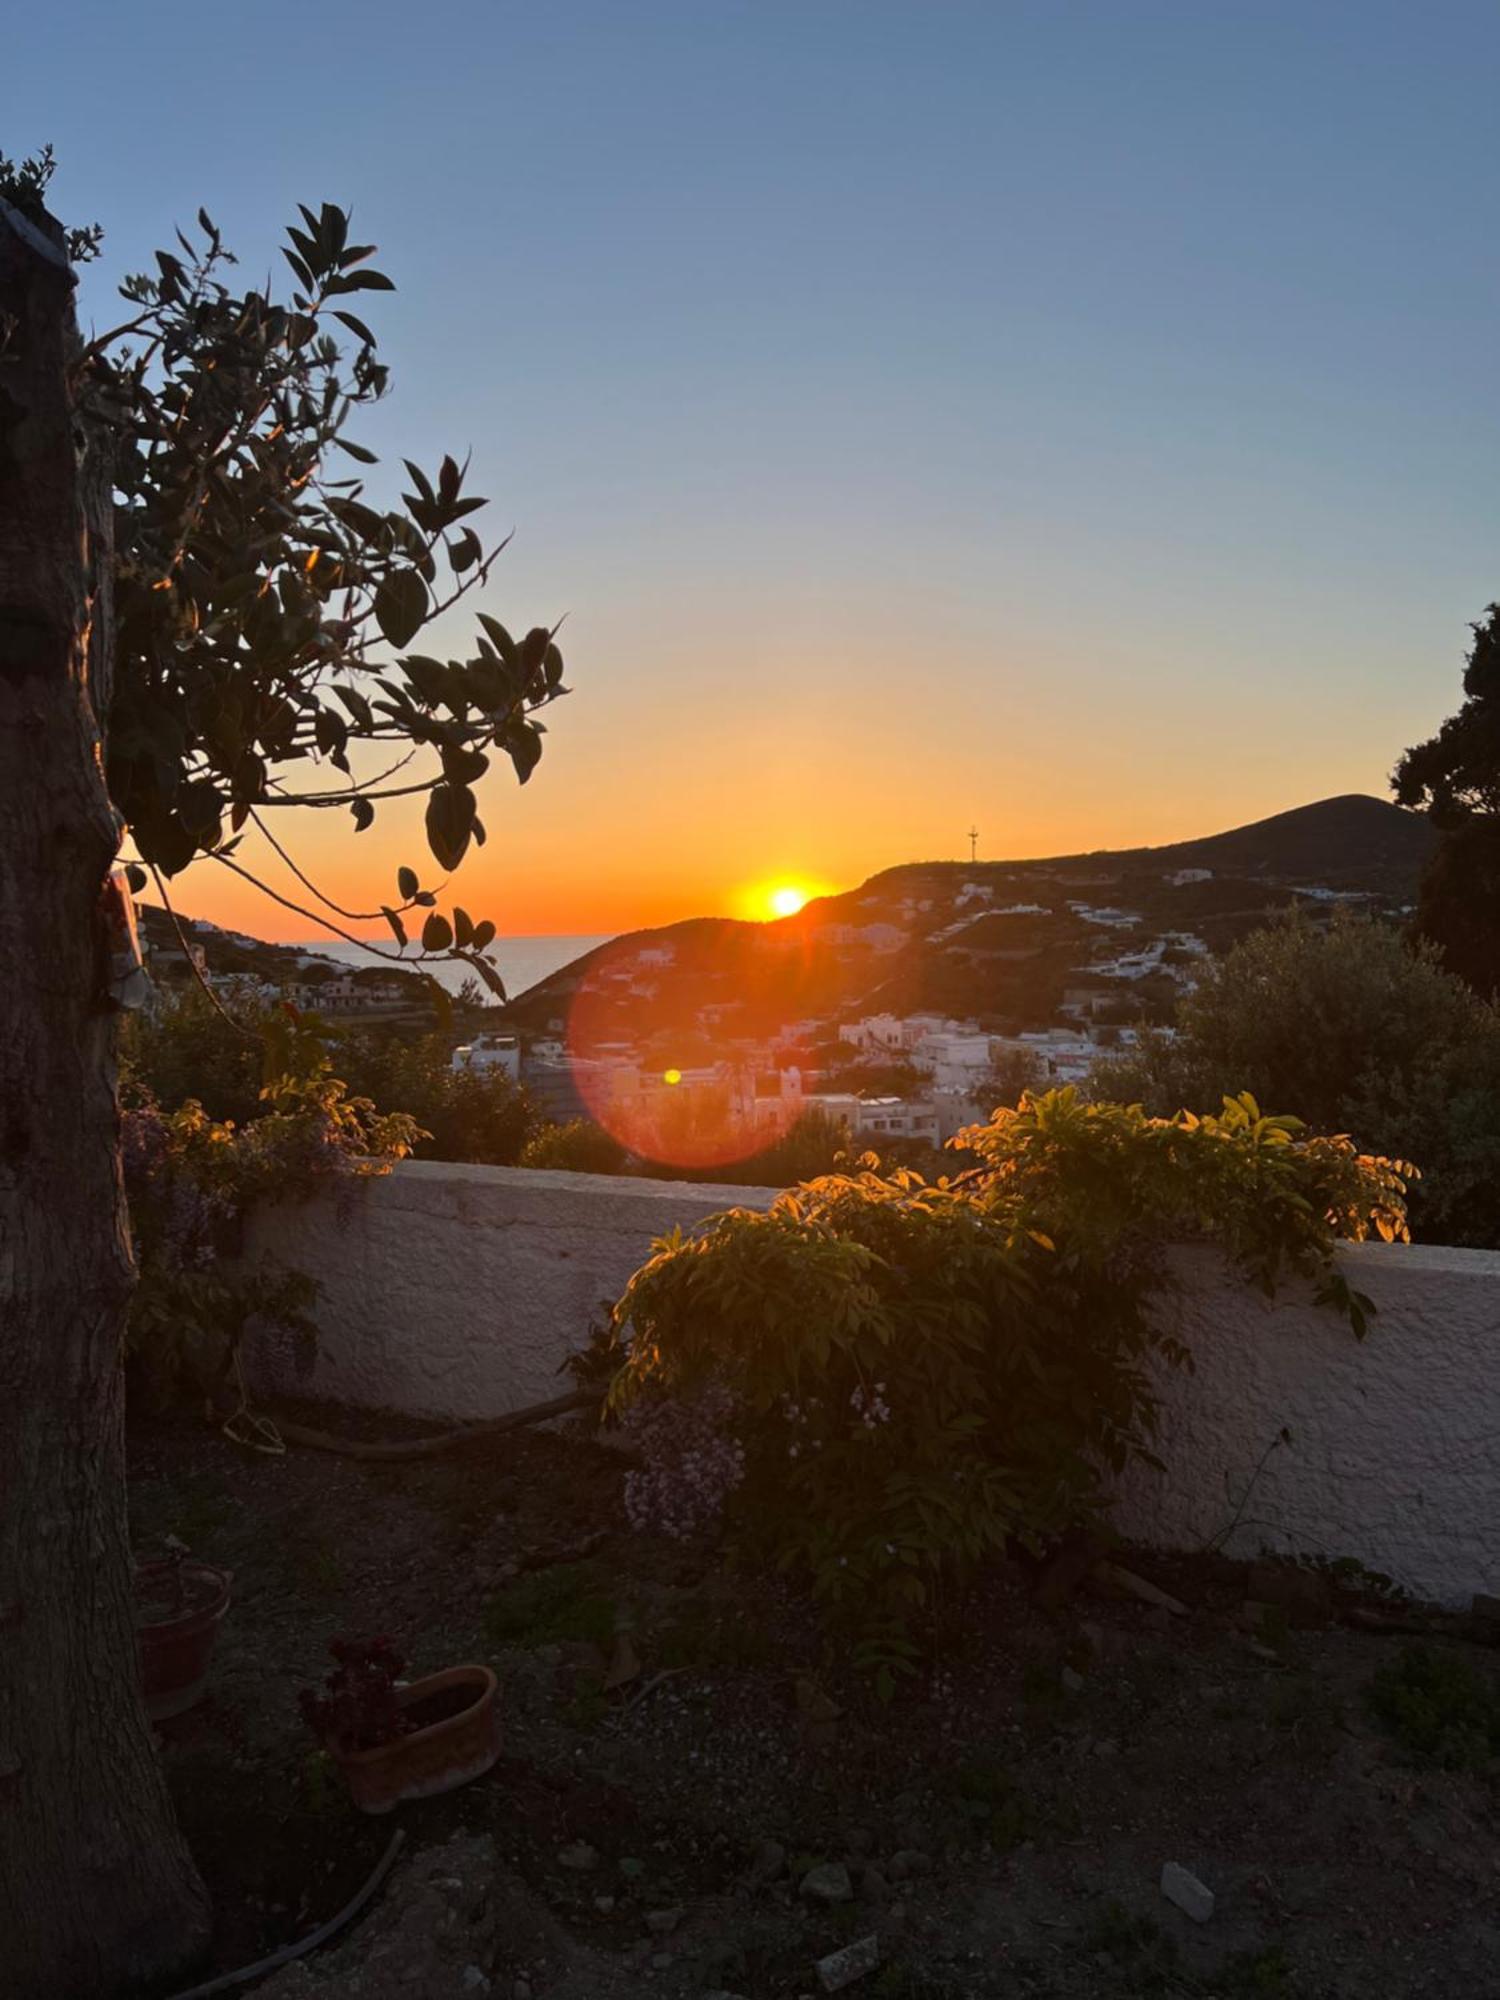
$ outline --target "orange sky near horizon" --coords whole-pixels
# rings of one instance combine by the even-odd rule
[[[1269,768],[1259,759],[1230,776],[1184,766],[1163,786],[1159,769],[1134,784],[1095,751],[1080,745],[1062,785],[1046,761],[1000,755],[988,783],[977,770],[945,783],[939,752],[903,775],[890,765],[910,755],[841,760],[811,740],[763,765],[741,745],[668,753],[599,757],[596,739],[609,734],[607,723],[580,723],[575,747],[559,710],[540,769],[524,790],[498,769],[479,788],[488,838],[446,885],[424,846],[420,801],[387,806],[371,830],[357,835],[345,813],[277,814],[274,830],[328,897],[366,918],[335,920],[356,937],[390,941],[377,905],[397,901],[395,870],[410,863],[446,910],[453,902],[495,922],[501,936],[610,934],[702,916],[765,917],[770,888],[790,884],[812,895],[847,891],[881,869],[912,861],[968,859],[970,824],[978,825],[980,861],[1017,860],[1097,848],[1157,844],[1212,833],[1340,791],[1385,791],[1372,760],[1305,755]],[[178,911],[278,943],[315,938],[320,927],[207,860],[170,885]],[[314,908],[308,894],[251,829],[236,856],[291,902]],[[564,705],[584,717],[587,701],[581,693]]]

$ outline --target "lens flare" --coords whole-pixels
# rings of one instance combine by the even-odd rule
[[[725,1020],[743,1006],[762,1006],[779,968],[747,947],[732,925],[665,942],[617,942],[594,955],[572,997],[566,1025],[566,1053],[578,1107],[640,1160],[709,1171],[753,1157],[780,1138],[802,1111],[800,1076],[761,1071],[748,1054],[744,1034]]]

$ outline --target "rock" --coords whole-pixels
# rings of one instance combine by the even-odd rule
[[[770,1838],[758,1842],[751,1859],[748,1872],[750,1880],[757,1885],[768,1884],[779,1877],[786,1864],[786,1849],[782,1843]]]
[[[851,1828],[846,1837],[846,1847],[851,1855],[862,1856],[871,1852],[874,1846],[874,1838],[869,1828]]]
[[[867,1865],[860,1876],[859,1893],[864,1900],[883,1905],[889,1901],[891,1894],[891,1885],[883,1871],[872,1865]]]
[[[647,1912],[644,1920],[649,1931],[656,1935],[663,1936],[669,1935],[677,1930],[685,1913],[679,1905],[673,1907]]]
[[[870,1934],[817,1961],[815,1968],[824,1991],[828,1993],[838,1992],[879,1967],[880,1960],[878,1936]]]
[[[532,2000],[532,1988],[530,1983],[527,1979],[518,1977],[514,1982],[512,1988],[512,2000]]]
[[[933,1865],[930,1855],[919,1849],[909,1848],[900,1850],[890,1857],[887,1873],[894,1880],[902,1880],[911,1877],[925,1876],[931,1873]]]
[[[479,1993],[488,1993],[491,1989],[491,1980],[478,1964],[471,1964],[465,1967],[461,1976],[461,1982],[464,1990]]]
[[[590,1872],[599,1865],[599,1852],[586,1842],[577,1841],[558,1851],[557,1858],[559,1865],[565,1869],[577,1873]]]
[[[847,1867],[837,1863],[825,1863],[812,1868],[803,1877],[799,1886],[801,1894],[810,1900],[830,1904],[852,1900],[854,1891]]]
[[[1500,1596],[1487,1593],[1474,1593],[1471,1606],[1471,1615],[1475,1625],[1487,1636],[1500,1636]]]
[[[661,1971],[669,1969],[674,1962],[670,1953],[662,1952],[653,1955],[650,1960],[651,1967],[655,1970]]]
[[[1213,1915],[1215,1900],[1213,1892],[1188,1870],[1173,1861],[1163,1865],[1160,1886],[1162,1895],[1199,1924],[1207,1923]]]
[[[608,1915],[616,1908],[616,1899],[613,1895],[603,1894],[594,1898],[594,1907],[602,1914]]]
[[[1187,1606],[1148,1580],[1118,1565],[1107,1563],[1100,1565],[1096,1573],[1101,1579],[1137,1600],[1166,1611],[1174,1617],[1187,1615]]]
[[[1061,1669],[1060,1682],[1064,1691],[1071,1694],[1078,1694],[1082,1692],[1086,1684],[1083,1676],[1072,1667],[1066,1665]]]

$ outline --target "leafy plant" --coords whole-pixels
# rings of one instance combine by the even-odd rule
[[[1225,1091],[1248,1088],[1262,1101],[1294,1105],[1311,1129],[1333,1133],[1355,1131],[1372,1150],[1419,1160],[1424,1172],[1411,1197],[1412,1232],[1419,1240],[1484,1246],[1500,1242],[1500,1012],[1454,976],[1432,944],[1413,944],[1388,924],[1340,913],[1324,927],[1301,915],[1271,923],[1200,967],[1194,990],[1180,1001],[1171,1037],[1146,1032],[1139,1046],[1096,1064],[1089,1094],[1124,1102],[1140,1101],[1153,1113],[1214,1108]]]
[[[1012,1544],[1036,1548],[1102,1509],[1108,1476],[1149,1451],[1157,1407],[1149,1365],[1190,1359],[1149,1310],[1165,1282],[1164,1245],[1185,1235],[1217,1242],[1245,1277],[1270,1292],[1286,1274],[1301,1274],[1362,1333],[1371,1305],[1343,1284],[1331,1257],[1337,1239],[1403,1235],[1404,1166],[1360,1155],[1347,1139],[1306,1138],[1294,1119],[1264,1117],[1251,1098],[1228,1100],[1215,1118],[1150,1119],[1137,1107],[1089,1105],[1069,1089],[1031,1099],[958,1137],[981,1164],[956,1180],[930,1184],[912,1172],[834,1174],[789,1191],[764,1212],[733,1210],[659,1241],[615,1308],[619,1364],[608,1399],[616,1417],[669,1400],[716,1399],[743,1454],[743,1478],[722,1483],[728,1513],[743,1539],[810,1578],[816,1595],[873,1641],[929,1616],[938,1590]]]
[[[1408,1753],[1421,1762],[1445,1769],[1485,1769],[1500,1755],[1500,1686],[1493,1676],[1481,1673],[1455,1651],[1417,1645],[1405,1647],[1398,1659],[1377,1670],[1366,1693],[1372,1712]]]
[[[319,1689],[302,1689],[298,1699],[303,1718],[323,1745],[348,1751],[373,1748],[395,1741],[413,1728],[398,1699],[398,1684],[406,1664],[388,1637],[378,1636],[365,1642],[335,1636],[327,1647],[336,1664]]]
[[[296,1021],[287,1021],[268,1040],[271,1073],[260,1094],[265,1113],[245,1126],[213,1119],[192,1099],[168,1113],[146,1098],[126,1110],[123,1120],[123,1160],[139,1279],[131,1304],[126,1347],[161,1396],[190,1386],[214,1406],[233,1395],[228,1427],[251,1442],[275,1446],[274,1432],[250,1419],[241,1362],[242,1343],[252,1321],[279,1328],[310,1346],[316,1330],[309,1313],[317,1288],[307,1275],[265,1263],[248,1267],[239,1262],[246,1211],[256,1199],[296,1200],[331,1179],[353,1179],[389,1171],[389,1163],[409,1153],[420,1130],[406,1114],[379,1114],[369,1100],[350,1096],[317,1041],[310,1048]]]
[[[111,437],[115,494],[115,671],[106,732],[108,788],[139,856],[138,885],[173,877],[202,857],[264,888],[239,846],[250,828],[291,868],[308,902],[267,889],[282,904],[338,935],[383,917],[398,957],[411,935],[425,957],[460,959],[501,999],[505,988],[487,955],[496,927],[454,903],[445,915],[414,867],[401,866],[387,901],[350,911],[322,892],[285,849],[287,809],[343,810],[361,833],[390,799],[425,797],[425,842],[445,878],[485,836],[475,789],[498,754],[524,784],[542,755],[542,711],[566,692],[554,630],[539,625],[518,638],[484,611],[468,658],[443,660],[412,649],[425,629],[486,585],[505,543],[486,545],[472,523],[488,502],[468,489],[468,465],[446,455],[432,472],[406,459],[408,487],[393,510],[370,504],[361,477],[376,455],[349,435],[350,420],[384,396],[389,375],[355,299],[395,288],[371,262],[375,246],[354,242],[347,211],[301,206],[281,251],[292,281],[288,298],[231,282],[235,259],[206,211],[123,290],[128,317],[86,345],[75,367],[77,400],[90,428]],[[0,182],[38,203],[51,162],[0,163]]]

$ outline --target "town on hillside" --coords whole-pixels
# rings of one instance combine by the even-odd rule
[[[1426,824],[1376,799],[1329,799],[1232,832],[1167,847],[1029,861],[909,864],[771,923],[700,919],[615,938],[496,1008],[475,986],[460,997],[447,1024],[453,1066],[509,1077],[549,1121],[590,1120],[638,1160],[708,1168],[761,1155],[811,1114],[885,1156],[920,1158],[1022,1091],[1083,1082],[1101,1056],[1134,1045],[1146,1028],[1170,1039],[1175,1011],[1207,960],[1280,911],[1297,908],[1317,923],[1340,905],[1393,914],[1408,907],[1429,840]],[[148,910],[147,949],[158,981],[203,977],[228,997],[263,1005],[282,1000],[321,1020],[401,1034],[432,1031],[433,984],[399,965],[356,967],[200,925],[181,929]]]

